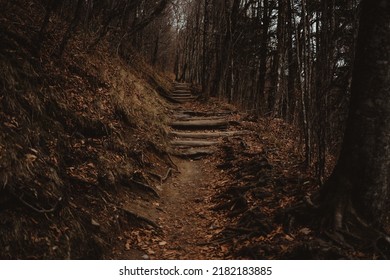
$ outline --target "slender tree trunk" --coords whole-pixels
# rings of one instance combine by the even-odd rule
[[[294,46],[293,42],[294,30],[293,32],[292,5],[291,0],[287,0],[287,27],[288,49],[288,75],[287,90],[288,110],[286,114],[286,120],[291,123],[294,121],[295,109],[295,104],[296,100],[295,96],[296,76],[298,71],[297,58],[296,59],[297,54],[294,55]]]
[[[180,52],[178,48],[176,51],[174,66],[174,68],[175,80],[178,81],[179,79],[179,64]]]
[[[277,34],[277,50],[274,59],[273,72],[272,91],[269,95],[268,103],[269,111],[272,111],[274,116],[280,117],[284,115],[283,112],[286,108],[282,108],[286,106],[284,88],[283,84],[284,80],[285,72],[286,37],[285,33],[286,31],[286,21],[287,5],[286,1],[279,1],[278,13]]]
[[[262,21],[263,22],[262,35],[260,51],[260,59],[258,85],[258,103],[265,103],[265,85],[267,70],[267,58],[268,52],[267,50],[268,46],[270,18],[269,5],[269,0],[264,0],[263,3],[264,3]],[[261,109],[265,107],[264,104],[258,104],[259,108],[256,110],[258,115],[260,113]]]
[[[209,96],[209,93],[207,89],[208,76],[207,69],[207,65],[209,57],[208,42],[208,38],[209,18],[209,14],[208,10],[209,4],[209,0],[204,0],[204,13],[203,18],[204,16],[203,25],[203,36],[202,57],[202,90],[206,95],[206,100]]]
[[[311,138],[312,134],[311,129],[311,122],[309,118],[309,110],[311,107],[309,103],[310,99],[311,85],[311,67],[310,58],[311,54],[309,33],[310,33],[309,21],[307,11],[306,0],[302,0],[302,14],[301,16],[303,24],[302,36],[301,63],[301,75],[304,75],[302,82],[301,100],[302,106],[303,124],[305,143],[305,151],[306,165],[310,166],[312,159],[311,160],[312,152],[312,142]]]

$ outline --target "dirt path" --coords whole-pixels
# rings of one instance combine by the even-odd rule
[[[218,244],[214,244],[211,240],[216,233],[224,227],[220,224],[223,220],[212,208],[213,204],[211,200],[216,194],[216,181],[223,179],[224,175],[219,172],[207,157],[213,154],[218,148],[219,139],[217,133],[227,132],[228,122],[225,116],[214,114],[207,115],[203,112],[185,110],[186,106],[178,106],[172,119],[171,144],[171,153],[179,157],[173,158],[179,170],[162,186],[160,205],[162,210],[157,220],[163,231],[162,240],[152,246],[151,252],[156,254],[151,258],[162,259],[222,259],[224,254]],[[178,89],[173,95],[181,102],[186,102],[186,99],[193,99],[185,85],[177,84]]]
[[[229,111],[209,112],[199,104],[195,106],[199,110],[194,110],[191,102],[196,97],[190,96],[187,86],[179,83],[173,97],[182,105],[178,105],[171,120],[171,132],[170,137],[171,145],[170,152],[178,170],[172,172],[172,176],[160,186],[159,191],[160,198],[153,202],[141,199],[133,201],[124,207],[152,222],[145,228],[137,229],[125,233],[123,238],[127,241],[125,248],[117,248],[114,258],[135,259],[226,259],[226,249],[212,240],[225,226],[223,216],[212,209],[214,205],[212,201],[217,192],[217,182],[225,181],[226,175],[218,169],[212,159],[214,154],[219,150],[223,138],[237,136],[242,132],[229,127]],[[158,230],[152,224],[158,225]]]
[[[302,153],[295,146],[297,135],[292,127],[278,120],[253,120],[218,102],[206,104],[195,102],[185,85],[179,85],[179,89],[173,97],[179,103],[172,114],[170,133],[170,153],[178,170],[172,172],[171,177],[158,187],[159,199],[140,195],[121,207],[135,214],[130,223],[135,228],[124,230],[109,259],[150,259],[167,260],[204,259],[329,259],[362,258],[366,254],[359,252],[340,250],[339,243],[335,244],[327,237],[318,239],[316,224],[310,224],[312,217],[307,212],[303,199],[318,191],[316,181],[303,165]]]
[[[212,233],[218,228],[218,218],[214,212],[210,209],[211,202],[210,201],[215,191],[212,185],[213,178],[212,177],[213,170],[208,169],[204,159],[199,161],[176,159],[176,163],[179,168],[180,173],[175,174],[167,183],[163,185],[163,191],[161,197],[161,208],[164,210],[158,221],[162,227],[164,232],[163,241],[159,243],[159,247],[154,247],[156,252],[155,258],[160,259],[210,259],[219,258],[218,249],[216,246],[206,245],[212,237]]]

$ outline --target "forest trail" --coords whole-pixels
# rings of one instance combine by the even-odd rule
[[[217,192],[215,181],[224,179],[225,175],[211,163],[209,157],[217,152],[223,137],[238,135],[240,131],[235,131],[230,127],[228,118],[233,112],[229,110],[221,111],[208,111],[199,104],[195,105],[196,110],[190,109],[197,97],[192,94],[188,84],[176,83],[172,96],[176,100],[182,104],[176,107],[172,118],[170,136],[171,155],[175,156],[174,160],[178,170],[168,182],[162,186],[161,205],[163,210],[159,218],[159,223],[163,226],[164,240],[152,247],[152,253],[155,252],[155,258],[160,259],[222,259],[225,253],[218,244],[213,243],[212,239],[216,233],[225,227],[221,224],[223,220],[219,214],[212,210],[212,200]]]
[[[161,204],[162,212],[159,218],[159,222],[163,227],[164,237],[162,241],[151,248],[157,259],[213,259],[224,258],[219,246],[210,242],[216,230],[223,228],[221,224],[222,218],[211,209],[212,200],[216,192],[214,181],[224,176],[208,162],[208,157],[216,152],[223,133],[230,132],[226,115],[228,112],[211,112],[183,110],[186,104],[176,107],[171,124],[172,129],[170,135],[171,154],[175,156],[174,160],[178,170],[170,180],[162,186]],[[192,101],[197,98],[192,95],[188,84],[175,84],[175,89],[172,96],[181,103]]]
[[[150,207],[144,205],[137,207],[132,201],[131,211],[138,213],[140,217],[145,218],[149,221],[150,226],[124,234],[129,239],[125,249],[116,248],[114,254],[116,259],[226,259],[226,247],[212,240],[225,226],[221,214],[212,209],[214,205],[213,199],[218,192],[218,182],[227,181],[225,173],[217,168],[211,156],[221,151],[221,144],[229,138],[252,133],[248,131],[242,131],[235,128],[229,123],[238,124],[230,119],[237,113],[231,109],[212,111],[198,102],[194,102],[197,97],[192,94],[188,84],[176,84],[172,96],[178,103],[172,113],[169,136],[170,142],[170,152],[173,161],[177,168],[171,172],[172,176],[160,185],[159,192],[160,198]],[[132,243],[137,244],[137,249],[130,245]],[[158,230],[154,225],[158,225]]]
[[[375,195],[387,189],[388,178],[389,142],[388,66],[389,26],[388,7],[381,1],[338,1],[332,5],[318,5],[313,1],[248,1],[228,0],[223,8],[208,1],[56,1],[3,1],[0,23],[2,42],[0,51],[0,259],[390,259],[388,195]],[[174,77],[179,80],[191,79],[194,84],[172,82]]]
[[[256,119],[221,101],[213,100],[206,103],[197,101],[187,84],[176,84],[173,95],[177,102],[171,109],[169,127],[169,141],[168,150],[171,157],[172,165],[155,190],[159,198],[142,195],[123,206],[133,219],[141,225],[123,231],[112,251],[106,258],[113,259],[148,259],[171,260],[206,259],[333,259],[344,258],[352,253],[341,251],[334,244],[317,240],[313,226],[305,221],[310,219],[305,216],[299,221],[292,218],[290,213],[305,215],[300,209],[305,205],[298,203],[316,190],[315,179],[304,169],[302,157],[295,144],[297,136],[292,128],[278,119]]]

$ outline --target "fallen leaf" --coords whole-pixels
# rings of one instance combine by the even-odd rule
[[[30,162],[34,162],[37,158],[37,156],[32,154],[26,154],[26,160]]]
[[[155,253],[156,252],[151,249],[148,249],[147,252],[149,255],[154,255]]]
[[[294,241],[294,238],[293,237],[289,235],[285,235],[285,239],[289,241]]]
[[[129,239],[126,243],[125,247],[127,251],[131,249],[131,246],[130,241]]]
[[[306,235],[310,234],[311,232],[312,231],[308,228],[303,228],[299,231],[302,233]]]
[[[93,226],[98,226],[99,228],[100,224],[95,220],[93,219],[92,218],[91,223]]]

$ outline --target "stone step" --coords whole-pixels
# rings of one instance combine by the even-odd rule
[[[196,97],[172,97],[174,100],[179,101],[187,102],[196,100]]]
[[[182,121],[199,120],[224,120],[226,119],[222,116],[213,116],[207,117],[205,116],[195,117],[183,115],[175,115],[177,121],[178,120]]]
[[[241,130],[243,131],[231,131],[211,132],[181,132],[173,131],[168,134],[172,137],[181,138],[202,139],[218,138],[223,137],[237,136],[244,135],[252,134],[255,132],[251,131]]]
[[[175,121],[170,124],[172,128],[186,130],[191,130],[210,129],[214,129],[225,128],[228,126],[228,122],[225,120],[189,120],[185,121]]]
[[[173,85],[176,86],[184,86],[191,87],[191,85],[192,84],[188,83],[174,82]]]
[[[213,155],[216,151],[216,149],[214,148],[201,148],[203,147],[199,148],[181,149],[176,149],[170,152],[170,154],[175,156],[187,158],[196,158],[198,159],[207,156]]]
[[[175,100],[175,101],[181,104],[194,101],[195,99],[180,100],[176,99]]]
[[[179,89],[190,89],[191,87],[191,85],[185,84],[174,84],[174,88]]]
[[[172,94],[190,94],[193,92],[190,90],[174,90],[173,89]]]
[[[175,113],[183,115],[196,116],[224,116],[231,115],[236,113],[238,112],[233,111],[229,111],[211,112],[206,112],[188,111],[178,111]]]
[[[182,95],[178,94],[180,95],[176,94],[171,95],[174,96],[181,98],[197,98],[197,96],[191,95]]]
[[[172,96],[170,97],[196,97],[191,94],[192,93],[184,94],[178,94],[174,93],[170,95]]]
[[[189,140],[174,140],[169,143],[174,146],[189,147],[200,147],[215,146],[219,143],[215,141]]]

